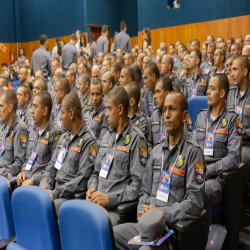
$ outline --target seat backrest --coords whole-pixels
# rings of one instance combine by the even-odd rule
[[[14,236],[15,236],[15,230],[13,216],[11,202],[11,190],[9,182],[5,177],[0,176],[0,241],[2,241]]]
[[[17,244],[24,248],[31,249],[42,250],[44,249],[49,250],[60,249],[60,243],[58,226],[56,213],[54,204],[52,196],[46,191],[38,187],[34,186],[26,186],[17,188],[13,193],[12,199],[12,203],[15,227],[16,231],[16,240]]]
[[[85,200],[71,200],[64,202],[60,209],[59,214],[59,225],[60,229],[61,245],[63,250],[78,250],[82,249],[95,250],[108,250],[115,249],[115,245],[112,226],[111,221],[109,215],[106,210],[99,206],[93,203],[89,202]]]
[[[194,128],[195,126],[195,125],[198,113],[201,109],[207,109],[208,107],[207,101],[207,96],[197,96],[188,99],[188,111],[192,121]]]

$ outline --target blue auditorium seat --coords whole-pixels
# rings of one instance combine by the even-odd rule
[[[6,240],[14,236],[15,236],[15,231],[11,202],[11,190],[9,182],[5,177],[0,176],[0,242],[4,240]]]
[[[207,109],[208,107],[207,100],[207,96],[196,96],[198,97],[193,97],[188,99],[188,111],[192,121],[194,128],[195,126],[195,125],[198,113],[201,109]]]
[[[17,81],[13,82],[12,90],[13,89],[16,93],[19,86],[20,84],[21,86],[21,82],[20,81]]]
[[[110,218],[108,212],[101,207],[93,203],[88,202],[85,200],[71,200],[64,202],[60,209],[59,214],[59,225],[60,229],[61,245],[63,250],[78,250],[82,249],[95,250],[108,250],[115,249],[115,244],[114,240],[113,231]]]
[[[22,249],[51,250],[60,250],[60,243],[58,225],[56,213],[54,204],[52,196],[46,191],[38,187],[32,186],[18,187],[13,193],[12,200],[12,206],[16,232],[16,243],[10,243],[7,248],[9,250]]]

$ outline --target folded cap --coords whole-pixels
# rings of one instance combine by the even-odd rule
[[[162,235],[165,230],[165,218],[163,212],[159,210],[151,210],[142,215],[139,221],[139,234],[142,242],[150,242],[155,240],[162,236]]]

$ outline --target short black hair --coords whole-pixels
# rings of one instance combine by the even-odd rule
[[[111,82],[113,87],[115,86],[115,78],[112,72],[110,71],[108,71],[104,74],[108,74],[108,81]]]
[[[70,110],[74,110],[73,111],[76,115],[77,118],[82,119],[82,112],[80,99],[79,99],[77,94],[75,93],[69,93],[65,95],[62,102],[65,104],[65,109],[66,107],[67,112],[70,112]]]
[[[57,80],[58,83],[59,81],[59,86],[60,90],[64,92],[64,95],[68,94],[69,92],[70,94],[71,89],[68,79],[66,77],[62,76],[63,77],[58,77]]]
[[[79,79],[83,80],[84,84],[85,83],[87,82],[89,87],[90,87],[91,80],[89,74],[85,73],[84,73],[80,75],[79,78]]]
[[[188,104],[187,99],[183,94],[178,92],[179,91],[174,90],[172,91],[167,95],[172,95],[177,94],[179,98],[179,105],[177,105],[181,107],[181,111],[183,112],[187,110],[188,112]]]
[[[19,88],[23,89],[24,95],[28,95],[30,99],[30,88],[26,85],[23,84],[19,86],[18,89],[21,89]]]
[[[195,57],[199,59],[199,67],[202,61],[202,55],[200,51],[199,50],[195,50],[191,52],[194,53],[195,53]]]
[[[123,30],[124,30],[126,26],[126,22],[125,21],[121,21],[120,25],[120,29]]]
[[[227,39],[230,40],[232,44],[234,43],[234,39],[235,38],[231,37]]]
[[[160,77],[160,73],[157,65],[155,62],[149,62],[151,63],[147,64],[144,70],[147,70],[145,69],[149,70],[149,74],[151,75],[153,74],[157,77],[155,78],[159,78]]]
[[[106,33],[108,30],[108,26],[107,25],[103,25],[102,28],[102,33]]]
[[[224,89],[226,94],[225,96],[225,100],[226,99],[229,92],[229,81],[226,75],[224,74],[219,73],[215,73],[211,78],[216,78],[218,79],[217,83],[220,90]]]
[[[6,62],[4,62],[0,65],[3,67],[5,66],[6,68],[8,66]]]
[[[40,36],[40,44],[43,45],[44,45],[48,38],[47,39],[47,35],[43,34]]]
[[[134,76],[139,75],[139,78],[142,78],[142,69],[136,64],[137,65],[133,65],[132,68],[134,71],[134,75],[136,75]]]
[[[125,115],[128,116],[129,104],[129,97],[127,91],[121,86],[117,86],[119,87],[116,87],[110,91],[107,97],[112,100],[112,101],[115,105],[117,108],[120,104],[123,105]]]
[[[13,109],[16,113],[17,107],[17,97],[15,91],[9,89],[7,90],[2,93],[2,97],[4,96],[5,101],[8,105],[11,104],[13,105]]]
[[[37,82],[37,81],[42,83],[42,90],[48,91],[47,90],[47,82],[45,80],[38,77],[36,77],[34,81],[34,83]]]
[[[134,98],[137,105],[138,105],[138,104],[140,100],[140,88],[138,84],[136,82],[132,81],[133,82],[129,82],[124,86],[126,87],[129,98],[129,99]]]
[[[7,87],[8,87],[9,79],[8,78],[4,76],[0,76],[0,81],[2,86],[3,85]]]
[[[169,77],[165,76],[161,78],[160,78],[157,83],[160,82],[162,82],[162,86],[165,92],[169,91],[170,92],[174,90],[173,88],[173,84],[171,79]]]
[[[44,106],[42,107],[47,107],[48,109],[48,113],[47,117],[50,117],[51,112],[53,103],[52,104],[52,99],[50,94],[46,91],[44,90],[42,91],[37,93],[35,97],[39,97],[40,99],[40,104]]]
[[[249,69],[250,71],[249,66],[249,62],[247,57],[245,56],[241,56],[243,55],[236,57],[234,60],[234,61],[237,60],[240,62],[240,66],[242,70],[246,68],[248,71],[248,75],[249,73]]]
[[[76,41],[77,39],[76,34],[74,32],[71,36],[71,40]]]
[[[101,91],[101,95],[103,93],[103,89],[102,85],[100,81],[97,80],[93,82],[89,85],[91,86],[92,85],[96,86],[100,86]]]
[[[121,72],[121,65],[118,63],[113,63],[111,66],[117,74],[117,72]]]

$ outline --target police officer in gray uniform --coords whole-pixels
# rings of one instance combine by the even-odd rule
[[[51,65],[51,75],[48,79],[47,86],[47,90],[51,95],[53,98],[54,94],[54,90],[55,86],[54,77],[56,69],[60,67],[60,65],[57,59],[53,59]],[[53,99],[52,100],[53,102]]]
[[[106,208],[109,212],[113,226],[119,224],[120,219],[119,214],[116,209],[118,205],[138,199],[141,180],[147,160],[147,146],[145,138],[138,128],[134,127],[131,121],[128,117],[129,103],[129,98],[125,89],[119,86],[115,88],[109,93],[107,103],[108,107],[107,116],[108,123],[111,129],[106,133],[102,139],[99,151],[95,163],[95,168],[91,175],[88,185],[87,200],[98,204]]]
[[[183,93],[187,98],[188,99],[195,96],[206,96],[207,89],[209,80],[210,79],[209,75],[204,75],[201,70],[200,67],[202,56],[200,51],[196,50],[191,52],[189,59],[189,66],[192,71],[193,71],[192,78],[188,78],[184,87],[184,89]]]
[[[216,48],[216,44],[212,42],[213,43],[209,43],[208,46],[207,51],[207,55],[208,59],[206,64],[204,66],[203,64],[202,72],[203,74],[207,74],[208,75],[217,68],[215,67],[214,66],[214,55]]]
[[[17,112],[17,114],[26,125],[28,128],[29,120],[31,118],[31,114],[30,109],[28,105],[28,101],[30,97],[30,92],[29,88],[25,85],[20,85],[17,90],[17,97],[18,105],[20,108]]]
[[[33,71],[33,75],[37,70],[42,70],[44,75],[45,80],[46,78],[47,80],[51,73],[51,57],[47,51],[48,42],[47,40],[47,36],[43,34],[43,35],[40,36],[40,48],[35,51],[32,56],[31,61],[31,67]]]
[[[107,37],[108,37],[108,29],[107,25],[103,25],[102,30],[102,35],[97,39],[96,46],[96,53],[98,56],[101,51],[102,53],[103,51],[104,55],[108,53],[109,43],[109,41]]]
[[[235,88],[231,90],[231,94],[229,98],[227,98],[227,108],[231,110],[235,110],[235,111],[239,116],[242,122],[243,133],[242,152],[241,162],[246,163],[244,164],[249,164],[250,160],[250,86],[248,77],[249,71],[249,64],[248,59],[244,56],[240,56],[235,58],[233,62],[231,75],[234,82]]]
[[[188,61],[189,61],[190,54],[186,54],[184,57],[183,62],[184,68],[182,72],[180,73],[179,78],[181,84],[179,90],[180,88],[180,93],[183,93],[184,91],[185,84],[188,78],[192,77],[192,70],[190,69]]]
[[[214,54],[214,66],[215,68],[210,72],[209,76],[211,77],[216,73],[221,73],[226,74],[226,68],[224,64],[225,58],[225,51],[222,49],[216,49],[215,53]]]
[[[138,105],[140,98],[140,89],[137,83],[135,82],[129,82],[124,87],[128,94],[129,98],[129,108],[128,115],[131,119],[132,124],[136,127],[142,132],[146,139],[148,138],[149,133],[150,129],[150,125],[148,120],[145,114],[142,112],[141,111]]]
[[[122,54],[124,55],[129,52],[131,51],[131,47],[130,38],[128,34],[126,33],[127,29],[127,26],[125,21],[122,21],[120,24],[120,26],[121,32],[116,35],[116,38],[114,44],[114,49],[116,52],[116,49],[120,48],[122,50]]]
[[[28,140],[27,152],[26,156],[26,160],[22,168],[22,172],[18,174],[17,179],[17,185],[19,186],[34,185],[39,186],[42,176],[42,174],[50,161],[53,154],[56,148],[59,139],[62,133],[61,129],[57,125],[57,124],[50,119],[50,115],[52,108],[52,100],[50,95],[47,91],[43,91],[38,93],[35,97],[33,101],[33,105],[32,112],[34,123],[35,124],[30,132]]]
[[[79,75],[79,93],[80,91],[79,97],[81,102],[82,108],[82,114],[84,118],[86,112],[91,110],[92,108],[91,102],[89,100],[90,94],[90,86],[91,80],[88,74],[86,73]]]
[[[63,128],[61,118],[61,106],[63,99],[66,94],[70,93],[70,85],[68,79],[62,76],[63,77],[58,77],[56,82],[55,85],[55,97],[56,103],[53,109],[54,117],[53,119],[57,124],[60,128]]]
[[[237,114],[233,111],[227,111],[225,103],[229,89],[229,83],[225,74],[217,73],[210,79],[209,86],[207,93],[209,109],[205,110],[201,110],[198,115],[193,136],[193,139],[199,143],[205,157],[205,161],[207,168],[206,181],[205,186],[206,200],[210,207],[205,207],[207,211],[207,216],[211,215],[211,206],[220,204],[222,200],[223,187],[222,174],[225,171],[237,168],[239,166],[241,154],[242,132],[242,123]]]
[[[163,112],[162,114],[163,109],[164,101],[169,92],[173,91],[173,87],[171,79],[168,77],[162,77],[157,83],[155,89],[155,93],[154,97],[157,108],[153,113],[151,119],[151,129],[148,140],[150,144],[149,145],[149,151],[151,151],[154,146],[158,142],[160,142],[164,140],[166,135],[165,132],[165,128],[163,118]]]
[[[6,168],[7,172],[12,176],[16,175],[21,171],[23,163],[24,163],[26,154],[28,130],[25,124],[18,115],[16,115],[17,104],[17,100],[16,93],[12,90],[7,90],[2,93],[0,100],[0,121],[3,122],[0,128],[0,168]]]
[[[91,110],[86,112],[84,118],[85,122],[90,129],[92,130],[95,135],[98,142],[102,139],[104,135],[108,130],[108,126],[107,122],[106,117],[107,108],[103,99],[104,97],[102,86],[100,82],[96,81],[90,84],[90,100],[92,105],[92,109]]]
[[[76,85],[76,74],[75,70],[71,69],[68,69],[66,74],[66,78],[68,79],[71,89],[72,90],[69,92],[73,93],[77,93],[78,95],[78,87]]]
[[[144,98],[143,102],[145,102],[145,105],[144,112],[147,117],[151,117],[156,107],[154,96],[156,83],[157,83],[160,77],[159,69],[158,68],[156,64],[157,63],[151,62],[145,67],[144,72],[144,82],[146,86],[146,88],[144,94]]]
[[[166,224],[169,228],[174,229],[178,221],[197,218],[203,210],[204,180],[206,171],[204,165],[204,158],[201,150],[199,146],[195,141],[187,139],[183,130],[185,121],[184,117],[187,116],[188,111],[187,100],[183,95],[173,90],[166,98],[164,105],[164,121],[166,129],[169,135],[163,142],[157,143],[152,152],[144,173],[142,182],[142,186],[140,190],[140,197],[138,207],[138,213],[139,217],[151,210],[157,209],[161,210],[164,214]],[[131,238],[139,234],[139,230],[138,223],[128,223],[113,227],[114,235],[117,249],[140,249],[139,245],[129,245],[128,242]],[[168,188],[168,194],[161,192],[163,186]],[[170,249],[175,248],[172,244]],[[165,244],[169,246],[169,241]]]
[[[161,68],[161,72],[160,72],[162,76],[166,76],[170,78],[172,81],[172,82],[174,89],[175,90],[179,91],[180,83],[179,79],[178,79],[177,75],[176,75],[172,73],[174,64],[173,57],[170,55],[164,55],[163,59],[162,57]]]
[[[86,190],[87,186],[87,182],[94,167],[94,163],[98,148],[97,142],[93,133],[86,125],[82,117],[81,108],[81,104],[75,93],[69,93],[64,98],[62,104],[62,111],[61,118],[63,126],[67,132],[62,135],[61,136],[51,160],[46,168],[39,186],[43,188],[53,195],[57,213],[58,214],[61,204],[68,199],[74,198],[74,194]]]
[[[70,42],[63,47],[62,54],[62,63],[64,72],[66,73],[66,71],[71,67],[69,66],[73,63],[77,63],[77,59],[78,53],[77,48],[75,46],[77,39],[76,34],[73,33],[71,36]]]

